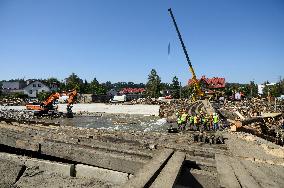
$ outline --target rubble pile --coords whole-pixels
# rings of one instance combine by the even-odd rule
[[[159,115],[161,117],[170,117],[174,115],[175,115],[176,112],[182,109],[184,109],[188,111],[191,103],[191,101],[186,99],[182,99],[180,100],[172,100],[162,104],[160,104],[160,108]],[[176,119],[175,117],[174,119]]]
[[[277,107],[275,112],[275,102],[269,102],[265,99],[254,98],[250,100],[247,99],[240,101],[228,101],[219,108],[219,111],[228,119],[233,120],[232,125],[235,125],[236,131],[240,131],[250,133],[257,136],[262,137],[268,140],[276,143],[279,145],[283,145],[284,135],[284,116],[283,118],[284,106],[283,101],[277,101]]]
[[[130,102],[132,104],[143,104],[147,105],[145,104],[150,105],[160,105],[167,102],[168,101],[163,100],[159,100],[154,98],[137,98],[139,99],[135,99]]]
[[[5,106],[18,106],[25,105],[25,101],[24,100],[20,98],[13,97],[11,98],[1,98],[0,101],[0,105]]]
[[[160,107],[159,116],[163,118],[164,117],[169,117],[175,114],[178,110],[183,109],[189,109],[189,104],[190,106],[191,102],[189,99],[167,99],[161,100],[153,98],[140,98],[131,101],[131,104],[139,104],[156,105],[160,105]]]
[[[284,113],[284,101],[277,101],[277,109],[275,112],[275,104],[274,102],[270,102],[270,103],[266,100],[264,99],[254,98],[250,100],[247,99],[242,101],[227,101],[220,109],[220,110],[233,111],[233,112],[237,111],[243,116],[249,118],[247,117],[252,117],[261,116],[263,113],[278,112]]]
[[[11,110],[1,110],[0,113],[0,119],[11,119],[19,121],[22,120],[30,120],[34,119],[34,115],[33,112],[24,110],[15,110],[9,109]]]

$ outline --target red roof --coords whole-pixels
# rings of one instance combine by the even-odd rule
[[[133,94],[134,93],[141,93],[145,92],[145,89],[143,88],[124,88],[118,93],[122,94],[126,94],[129,93]]]
[[[205,76],[201,76],[203,77],[198,81],[203,81],[207,84],[209,89],[224,88],[225,88],[225,78],[220,78],[216,77],[210,78],[206,78]],[[190,79],[189,78],[188,85],[190,85],[194,82],[192,81],[194,80]]]

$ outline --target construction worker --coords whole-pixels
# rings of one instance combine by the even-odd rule
[[[181,111],[179,111],[176,113],[177,119],[178,128],[179,128],[182,122],[181,117]]]
[[[199,130],[199,119],[198,115],[195,115],[194,118],[194,130]]]
[[[209,126],[208,125],[208,118],[209,120],[208,114],[205,114],[203,117],[202,121],[203,127],[204,130],[208,130]]]
[[[213,117],[213,128],[214,130],[218,130],[220,128],[218,126],[219,118],[216,112],[215,114],[214,112]]]
[[[199,122],[200,124],[199,129],[200,131],[203,130],[203,125],[204,121],[203,123],[204,119],[204,115],[202,111],[200,111],[200,114],[199,119],[200,117]]]
[[[194,125],[194,116],[192,115],[190,115],[189,120],[189,129],[192,130]]]
[[[210,114],[209,119],[209,123],[208,121],[209,125],[209,130],[213,130],[213,114]]]
[[[185,127],[187,123],[188,119],[188,114],[184,108],[182,115],[181,114],[182,123],[182,127],[183,125],[182,129],[185,130]]]

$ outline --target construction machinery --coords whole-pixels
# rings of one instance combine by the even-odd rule
[[[47,115],[52,116],[59,116],[63,115],[63,113],[57,111],[57,106],[54,106],[54,102],[62,96],[64,95],[68,96],[67,101],[66,99],[67,105],[67,112],[66,116],[70,118],[74,117],[73,116],[72,109],[72,105],[74,102],[77,95],[77,91],[75,90],[73,90],[69,92],[63,92],[65,93],[61,94],[57,92],[50,95],[46,100],[39,104],[31,103],[33,104],[27,104],[26,107],[27,110],[32,110],[34,111],[34,115],[39,116]]]
[[[203,90],[201,88],[200,83],[196,77],[196,75],[191,62],[184,43],[182,39],[181,35],[176,22],[173,14],[171,9],[172,8],[168,9],[168,10],[172,19],[177,33],[181,44],[185,55],[186,57],[187,62],[189,66],[189,69],[192,74],[192,83],[191,83],[193,87],[193,91],[192,100],[194,101],[200,98],[203,98],[205,94]]]

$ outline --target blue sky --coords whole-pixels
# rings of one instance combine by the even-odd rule
[[[56,77],[60,79],[64,79],[73,72],[83,79],[91,80],[95,77],[101,82],[109,81],[114,82],[122,81],[147,82],[147,76],[152,68],[156,69],[163,82],[170,82],[175,74],[184,85],[191,76],[181,47],[178,38],[167,9],[172,8],[191,60],[198,77],[202,75],[225,77],[228,82],[234,82],[247,83],[251,80],[261,83],[267,80],[274,82],[284,75],[284,0],[147,0],[143,1],[131,0],[0,0],[0,79],[25,78],[41,78]],[[171,53],[168,57],[167,50],[169,41],[171,45]]]

